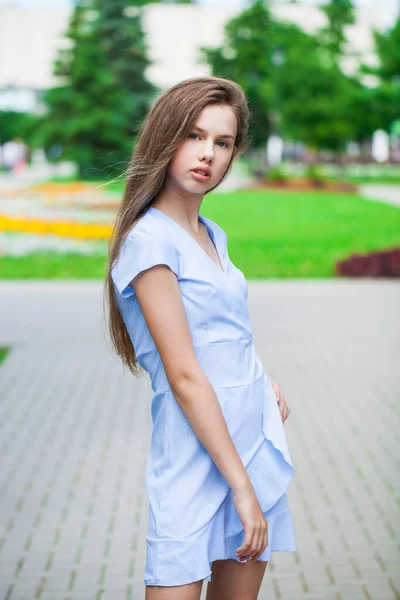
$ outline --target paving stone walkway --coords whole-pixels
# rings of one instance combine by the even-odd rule
[[[0,346],[12,346],[12,351],[0,367],[0,600],[143,600],[147,498],[144,485],[145,467],[151,432],[151,386],[147,378],[136,379],[125,371],[108,345],[103,312],[101,283],[47,282],[0,282]],[[399,439],[400,372],[399,281],[249,281],[249,306],[257,351],[272,381],[279,382],[292,410],[285,427],[296,472],[288,492],[296,532],[297,552],[275,553],[267,568],[259,600],[395,600],[400,598]]]
[[[372,200],[377,200],[386,203],[394,205],[400,207],[400,185],[388,184],[367,184],[360,186],[359,192],[361,196],[367,199]]]

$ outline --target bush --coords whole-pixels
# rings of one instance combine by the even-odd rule
[[[338,262],[336,266],[336,273],[341,276],[352,277],[400,277],[400,246],[389,250],[383,251],[375,251],[364,255],[356,253],[351,254],[349,258]]]
[[[277,166],[269,169],[265,176],[267,180],[267,181],[271,181],[284,183],[288,180],[288,176],[284,171],[281,166]]]
[[[321,168],[318,164],[309,164],[305,172],[305,176],[316,186],[322,186],[325,181],[326,183],[327,178],[324,174]]]
[[[32,137],[39,121],[39,117],[33,114],[15,111],[0,111],[0,143],[19,138],[28,145],[32,145]]]
[[[326,182],[328,178],[324,174],[320,166],[316,164],[312,164],[307,167],[305,172],[305,176],[317,187],[322,186]]]

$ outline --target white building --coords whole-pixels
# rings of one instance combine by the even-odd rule
[[[40,97],[42,92],[56,83],[52,73],[52,66],[58,50],[66,43],[64,36],[73,7],[23,7],[13,4],[8,0],[0,0],[0,109],[24,110],[35,112],[40,112]],[[222,42],[225,23],[239,12],[238,6],[226,7],[209,5],[161,4],[148,4],[143,9],[143,25],[149,47],[149,56],[154,62],[148,69],[147,76],[157,87],[164,88],[188,77],[209,75],[209,66],[199,63],[199,47],[204,46],[219,46]],[[375,62],[372,32],[373,28],[383,30],[389,25],[387,12],[368,6],[356,8],[356,24],[346,29],[349,53],[342,66],[348,72],[354,71],[360,59],[371,64]],[[295,23],[306,31],[313,32],[325,24],[325,15],[314,5],[286,2],[277,2],[271,4],[271,9],[277,18]]]

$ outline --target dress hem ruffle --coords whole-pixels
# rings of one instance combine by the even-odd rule
[[[175,586],[188,584],[202,579],[211,580],[211,563],[216,560],[233,559],[239,561],[236,556],[236,549],[242,545],[244,538],[244,529],[234,505],[232,489],[214,515],[204,526],[187,536],[180,538],[167,537],[159,538],[147,536],[147,559],[145,573],[145,585],[166,586]],[[289,484],[294,475],[294,469],[292,465],[277,401],[272,385],[265,372],[265,401],[263,412],[262,430],[264,439],[248,465],[248,473],[261,508],[268,521],[268,545],[258,560],[268,561],[273,551],[296,551],[296,544],[291,515],[287,500],[286,491]],[[257,383],[264,385],[263,380]]]
[[[246,563],[237,559],[236,550],[243,542],[243,530],[237,534],[224,540],[220,537],[210,550],[208,557],[201,558],[199,554],[195,564],[188,564],[182,561],[183,556],[179,554],[179,548],[176,540],[156,540],[146,537],[148,551],[155,550],[154,543],[157,547],[159,561],[156,575],[152,573],[145,574],[144,584],[147,585],[164,587],[186,585],[201,580],[211,581],[212,576],[211,565],[213,561],[220,560],[232,559],[242,564]],[[296,552],[296,546],[291,515],[287,502],[286,492],[278,501],[276,505],[263,513],[268,521],[268,532],[269,542],[267,547],[256,561],[270,561],[272,552]],[[282,533],[287,538],[282,540]],[[283,509],[279,509],[280,505]]]

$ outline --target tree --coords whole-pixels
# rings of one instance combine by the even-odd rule
[[[395,120],[400,119],[400,17],[392,28],[383,33],[375,31],[374,36],[379,63],[378,67],[374,68],[366,68],[365,71],[376,75],[379,79],[379,85],[376,91],[376,100],[379,104],[381,108],[381,121],[380,126],[387,130],[390,128],[391,123]]]
[[[130,3],[131,6],[142,6],[147,4],[156,3],[160,3],[160,0],[132,0]],[[197,0],[161,0],[162,3],[177,4],[195,4]]]
[[[123,96],[122,103],[125,99],[124,116],[127,121],[129,131],[133,133],[148,111],[151,98],[157,89],[145,78],[145,71],[151,63],[147,56],[148,49],[142,29],[141,20],[141,9],[136,6],[132,6],[130,0],[95,0],[95,4],[98,8],[98,19],[96,28],[107,67],[112,73]]]
[[[0,112],[0,144],[1,144],[7,141],[19,138],[23,140],[26,144],[30,145],[32,135],[35,129],[37,129],[38,123],[38,117],[34,114],[16,111],[6,110]]]
[[[346,37],[344,31],[346,26],[353,24],[355,20],[354,13],[354,7],[351,0],[330,0],[327,4],[320,7],[327,17],[328,21],[327,27],[321,30],[321,40],[326,47],[335,58],[343,54]]]
[[[392,28],[383,33],[376,31],[374,33],[376,48],[380,62],[380,64],[376,70],[376,72],[384,83],[397,85],[399,83],[398,79],[400,78],[400,16]]]
[[[247,95],[252,115],[252,120],[250,124],[250,134],[255,146],[262,145],[272,130],[271,111],[273,107],[274,89],[272,78],[273,67],[272,58],[274,46],[272,18],[268,6],[261,0],[257,0],[252,6],[228,22],[225,27],[225,37],[222,46],[217,48],[201,48],[201,58],[211,66],[213,74],[231,78],[243,87]]]
[[[318,148],[340,150],[355,134],[351,116],[356,96],[357,83],[343,74],[336,61],[326,55],[318,37],[311,36],[292,24],[279,22],[271,16],[268,6],[260,0],[226,24],[224,43],[220,48],[202,49],[203,58],[210,64],[213,74],[232,78],[243,87],[249,100],[252,117],[250,133],[255,147],[263,147],[269,134],[276,129],[286,137],[308,143]]]
[[[336,63],[326,63],[320,53],[317,41],[309,36],[304,37],[300,35],[295,42],[287,50],[287,59],[286,68],[282,85],[282,110],[287,126],[285,130],[288,137],[308,144],[318,149],[327,149],[337,152],[343,150],[347,142],[354,138],[355,133],[351,117],[354,95],[355,82],[344,75]]]
[[[141,26],[141,12],[138,6],[132,11],[129,0],[79,0],[75,7],[66,36],[70,46],[61,50],[54,66],[54,74],[59,78],[59,85],[47,91],[44,98],[48,111],[42,122],[36,142],[48,149],[52,145],[61,144],[63,148],[63,157],[78,162],[80,177],[93,177],[108,173],[108,169],[115,168],[119,172],[126,166],[135,132],[151,102],[151,97],[156,89],[145,80],[144,72],[149,63],[145,41]]]

